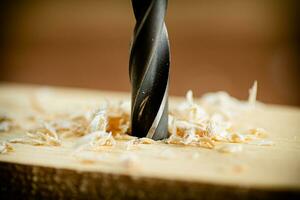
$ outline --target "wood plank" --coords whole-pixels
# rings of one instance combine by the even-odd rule
[[[104,154],[110,157],[109,161],[98,161],[94,163],[84,163],[73,157],[75,139],[65,139],[61,146],[55,147],[14,144],[15,151],[0,155],[0,192],[3,197],[14,197],[22,195],[33,198],[41,197],[84,198],[88,197],[109,199],[113,198],[160,199],[182,198],[198,199],[199,197],[217,199],[221,197],[227,199],[236,197],[247,199],[252,197],[264,199],[273,198],[300,197],[300,108],[271,105],[266,105],[256,110],[255,115],[250,116],[248,120],[253,124],[266,129],[270,132],[270,139],[276,144],[272,146],[262,146],[243,144],[243,151],[231,154],[223,154],[213,149],[165,144],[161,143],[149,144],[142,144],[137,148],[129,150],[124,149],[124,141],[117,141],[117,148],[106,148],[92,155],[99,155]],[[86,90],[80,89],[60,88],[36,86],[7,84],[0,84],[0,111],[10,113],[19,122],[29,123],[28,116],[37,112],[32,106],[32,99],[35,95],[39,95],[39,100],[43,110],[48,113],[66,112],[91,108],[103,103],[106,99],[111,102],[115,102],[129,98],[129,94],[125,93]],[[24,130],[16,129],[10,132],[0,134],[0,142],[24,135]],[[139,158],[133,167],[120,162],[120,157],[134,154]],[[182,99],[177,97],[171,97],[171,106],[175,106]],[[164,158],[164,154],[171,155]]]

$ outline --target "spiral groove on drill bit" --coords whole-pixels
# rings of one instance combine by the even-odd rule
[[[132,43],[129,65],[129,71],[132,88],[131,122],[132,135],[139,137],[148,137],[156,140],[166,138],[168,134],[168,83],[169,75],[170,55],[168,35],[164,21],[167,5],[167,0],[132,0],[132,4],[136,21]]]

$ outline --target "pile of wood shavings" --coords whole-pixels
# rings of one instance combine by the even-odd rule
[[[52,116],[48,116],[43,119],[39,119],[37,125],[26,132],[26,137],[16,138],[8,141],[8,142],[34,145],[53,146],[59,146],[62,144],[62,140],[72,137],[79,138],[78,144],[79,143],[83,144],[79,147],[83,149],[96,150],[102,146],[114,146],[116,143],[114,137],[122,139],[127,138],[135,138],[126,134],[129,129],[129,111],[124,109],[124,103],[122,103],[117,106],[107,107],[102,107],[98,109],[84,113],[59,114]]]
[[[241,128],[239,122],[235,121],[239,116],[251,111],[255,108],[256,103],[257,83],[255,82],[253,86],[249,91],[249,97],[247,102],[240,101],[230,96],[224,92],[213,93],[204,95],[198,102],[194,102],[192,91],[187,91],[186,100],[170,111],[168,128],[169,132],[169,138],[163,141],[167,144],[172,144],[201,147],[212,149],[216,147],[217,151],[223,153],[233,153],[242,151],[243,147],[238,144],[245,143],[259,145],[273,145],[272,141],[265,140],[268,134],[263,128]],[[138,139],[126,134],[130,133],[129,120],[129,103],[126,111],[117,107],[104,109],[100,112],[97,112],[91,122],[89,128],[92,132],[80,139],[83,149],[96,150],[101,150],[101,146],[108,146],[113,147],[117,144],[115,140],[128,140],[124,143],[126,151],[134,149],[140,144],[152,144],[157,142],[147,138]],[[119,110],[118,114],[114,113],[114,118],[110,117],[107,110]],[[162,153],[163,158],[171,156],[166,153]],[[250,127],[247,121],[244,127]],[[120,130],[115,133],[114,130]],[[125,120],[122,116],[126,116]],[[118,128],[121,124],[122,128]]]
[[[248,102],[242,102],[230,96],[225,92],[211,93],[205,95],[199,99],[199,103],[196,103],[193,99],[192,91],[188,91],[186,97],[186,101],[180,104],[180,105],[170,112],[169,119],[169,128],[170,136],[166,141],[167,143],[197,146],[208,148],[214,148],[216,142],[239,143],[248,143],[260,145],[271,145],[271,142],[259,142],[263,138],[267,137],[267,132],[262,128],[251,128],[247,130],[243,127],[236,120],[240,116],[254,109],[256,101],[257,85],[256,81],[253,86],[249,91],[249,95]],[[247,123],[245,127],[250,126]]]
[[[232,97],[225,92],[209,93],[201,97],[197,102],[193,99],[193,95],[192,91],[187,91],[186,100],[177,106],[169,111],[169,122],[168,126],[169,134],[169,138],[163,141],[167,144],[173,144],[202,147],[212,149],[220,142],[227,143],[247,143],[259,145],[272,145],[273,143],[267,140],[261,140],[267,136],[267,131],[261,128],[250,128],[246,130],[239,127],[239,123],[234,120],[246,112],[253,110],[256,104],[257,83],[255,82],[253,86],[249,91],[249,97],[247,102],[240,101]],[[93,111],[81,113],[75,113],[59,115],[46,120],[41,121],[39,126],[28,131],[25,138],[19,138],[11,140],[8,142],[36,145],[58,146],[62,144],[62,140],[71,137],[78,138],[77,147],[81,150],[92,150],[97,151],[104,147],[115,147],[118,140],[125,140],[125,148],[128,150],[132,149],[140,144],[152,144],[156,142],[147,138],[138,139],[130,135],[130,102],[123,102],[117,105],[106,105]],[[227,146],[225,152],[230,152]]]
[[[39,145],[56,146],[60,146],[61,144],[61,140],[60,140],[54,127],[53,128],[50,124],[43,122],[38,128],[31,130],[27,131],[26,134],[27,137],[13,139],[8,142],[13,143],[19,143],[24,144]]]

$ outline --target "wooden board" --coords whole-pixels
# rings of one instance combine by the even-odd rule
[[[111,162],[82,163],[73,157],[74,143],[72,139],[64,140],[62,146],[57,147],[35,146],[14,143],[15,151],[0,155],[0,197],[53,198],[70,198],[91,199],[95,198],[110,199],[198,199],[202,198],[217,199],[230,199],[234,198],[247,199],[253,198],[266,199],[300,198],[300,109],[292,107],[269,105],[257,110],[249,119],[253,124],[267,129],[270,133],[270,139],[276,144],[272,146],[262,146],[243,144],[243,151],[238,153],[224,154],[212,149],[162,144],[140,145],[137,149],[125,150],[123,148],[105,149],[100,154],[104,152],[111,157]],[[30,86],[10,84],[0,84],[0,110],[14,115],[19,122],[35,111],[41,109],[49,113],[53,113],[84,109],[98,105],[106,99],[112,102],[128,99],[130,94],[76,89]],[[133,153],[139,156],[138,166],[133,169],[126,167],[118,162],[118,158],[125,153]],[[17,130],[7,133],[0,133],[0,141],[11,139],[22,135],[25,131]],[[39,101],[43,108],[34,108],[32,100],[35,95],[39,95]],[[171,106],[175,104],[182,99],[173,97],[171,101]],[[173,154],[168,158],[162,158],[163,153]]]

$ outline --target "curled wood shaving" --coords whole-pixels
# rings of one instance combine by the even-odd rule
[[[108,124],[107,131],[112,133],[114,136],[118,134],[124,134],[129,133],[130,129],[130,102],[120,102],[120,103],[116,105],[112,105],[112,106],[108,108]]]
[[[13,146],[7,142],[2,142],[0,145],[0,154],[5,154],[11,152],[15,151],[14,150]]]
[[[84,116],[75,116],[77,117],[72,117],[70,120],[66,119],[58,120],[54,121],[51,123],[52,125],[61,136],[61,137],[65,138],[72,137],[80,137],[86,135],[88,132],[88,127],[89,123],[86,117]]]
[[[154,140],[147,138],[135,138],[133,139],[132,139],[124,143],[125,149],[128,150],[137,149],[140,144],[154,144],[155,142]]]
[[[101,109],[101,110],[96,111],[92,120],[90,123],[89,127],[89,131],[91,132],[100,131],[104,131],[105,133],[107,126],[108,123],[106,111],[105,109]]]
[[[214,141],[207,137],[202,137],[204,138],[200,138],[199,142],[195,143],[195,146],[197,146],[205,148],[211,149],[215,147],[215,145]]]
[[[186,135],[183,137],[181,137],[177,135],[171,135],[166,141],[167,144],[174,144],[183,145],[196,146],[200,147],[209,148],[209,149],[214,148],[215,145],[213,140],[207,137],[201,137],[194,135]]]
[[[168,128],[170,135],[170,137],[165,141],[170,144],[178,144],[204,147],[209,148],[214,148],[214,142],[223,142],[246,143],[258,140],[267,136],[267,132],[264,129],[258,128],[251,129],[246,132],[239,127],[235,119],[242,115],[246,112],[251,110],[256,101],[257,87],[257,82],[255,82],[249,92],[248,102],[242,102],[232,97],[225,92],[209,93],[200,98],[199,103],[194,102],[192,91],[188,91],[186,95],[186,101],[182,103],[170,112]]]
[[[111,132],[114,134],[112,135],[121,134],[125,134],[129,132],[129,116],[125,115],[120,115],[122,116],[109,116],[108,119],[108,124],[107,131]]]
[[[34,145],[56,146],[60,146],[61,145],[61,141],[58,136],[55,129],[49,124],[47,123],[43,123],[42,126],[32,130],[26,132],[26,136],[28,137],[22,138],[18,138],[10,140],[11,143],[18,143]]]
[[[50,122],[59,134],[60,133],[63,138],[74,136],[80,137],[95,132],[99,131],[106,132],[111,132],[113,136],[116,136],[117,138],[124,139],[129,135],[125,134],[128,133],[129,127],[129,115],[124,107],[125,103],[120,103],[117,107],[113,106],[112,107],[104,106],[94,111],[77,115],[66,119],[55,120]]]
[[[216,119],[212,117],[211,119],[207,121],[206,128],[207,136],[208,136],[217,141],[228,141],[229,138],[232,133],[230,130],[231,130],[231,123],[224,120],[216,120]]]
[[[79,146],[79,149],[83,149],[94,150],[96,151],[101,150],[102,147],[107,146],[111,147],[116,145],[116,142],[114,138],[113,137],[111,132],[109,133],[102,131],[95,131],[97,132],[93,132],[85,136],[79,140],[77,146]]]
[[[102,132],[101,131],[97,132],[91,133],[95,135],[94,136],[92,140],[90,142],[91,149],[96,150],[100,147],[103,146],[113,146],[117,143],[116,142],[112,136],[112,133]]]
[[[181,137],[176,135],[177,134],[172,134],[167,140],[166,138],[166,143],[171,144],[183,144],[182,138]]]

